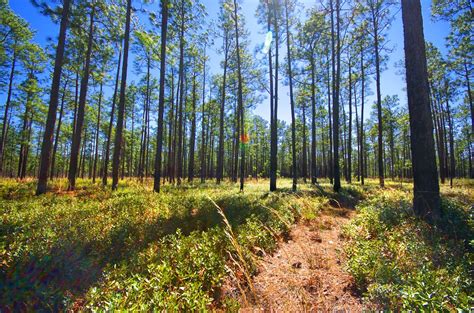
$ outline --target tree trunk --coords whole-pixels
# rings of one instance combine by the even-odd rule
[[[95,9],[94,5],[91,9],[90,21],[88,39],[88,43],[85,63],[83,75],[81,81],[81,85],[77,118],[76,124],[76,128],[74,132],[71,149],[70,164],[68,176],[69,183],[68,190],[75,190],[76,175],[78,162],[78,157],[81,147],[81,138],[84,119],[87,93],[89,76],[90,76],[90,61],[92,52],[92,48],[94,31],[94,17]]]
[[[25,163],[27,147],[29,144],[29,140],[27,135],[29,127],[30,113],[31,99],[32,95],[31,91],[28,91],[27,94],[25,106],[25,111],[23,116],[23,120],[22,127],[20,134],[20,141],[21,139],[20,146],[19,159],[17,173],[17,177],[23,180],[25,171],[26,163]]]
[[[178,125],[177,123],[178,131],[177,172],[177,184],[180,185],[182,176],[183,169],[182,154],[183,149],[182,145],[183,141],[183,110],[184,96],[186,92],[185,87],[184,59],[184,37],[185,33],[184,24],[184,9],[184,0],[181,0],[181,17],[180,42],[179,46],[180,54],[179,65],[180,87],[178,117]]]
[[[161,39],[160,64],[160,81],[159,100],[158,119],[157,142],[157,146],[155,158],[154,181],[154,191],[159,193],[160,189],[160,184],[162,164],[163,131],[163,118],[164,112],[165,90],[166,58],[167,29],[168,23],[168,0],[161,0],[162,8],[161,15],[162,13]]]
[[[58,43],[56,50],[56,54],[51,91],[50,96],[50,100],[47,117],[43,141],[42,141],[40,167],[38,178],[38,183],[36,193],[38,195],[45,193],[47,190],[47,183],[50,165],[51,153],[53,143],[53,139],[59,95],[60,82],[63,62],[64,53],[70,6],[70,0],[64,0],[63,5]]]
[[[304,102],[302,108],[303,127],[302,131],[303,139],[303,157],[302,172],[303,182],[306,183],[307,181],[307,145],[306,126],[306,105]]]
[[[316,185],[317,181],[317,175],[316,152],[316,91],[315,64],[314,60],[313,51],[311,51],[311,97],[312,113],[311,122],[312,126],[311,131],[312,131],[311,150],[311,183]]]
[[[123,138],[124,116],[125,112],[126,82],[127,78],[128,60],[129,46],[130,30],[131,8],[131,4],[132,0],[128,0],[127,3],[126,24],[125,26],[124,49],[120,94],[119,99],[118,114],[116,131],[114,144],[114,148],[112,168],[112,190],[116,190],[118,185],[119,175],[120,156],[121,156]]]
[[[331,94],[331,75],[330,70],[331,64],[330,64],[329,60],[329,56],[328,55],[327,70],[327,89],[328,103],[328,107],[329,137],[329,144],[328,155],[329,153],[328,162],[328,166],[327,166],[329,178],[330,180],[330,184],[333,184],[333,138],[332,117],[331,100],[333,100]],[[332,74],[336,71],[333,69]],[[334,60],[334,59],[331,55],[331,59]],[[331,49],[332,52],[335,49]],[[333,64],[334,64],[334,62],[330,62]]]
[[[446,106],[447,114],[449,129],[449,134],[450,166],[450,186],[452,189],[453,185],[453,180],[456,176],[455,167],[454,143],[454,137],[453,120],[452,120],[450,108],[448,94],[448,85],[446,81]]]
[[[238,17],[237,1],[234,0],[234,21],[236,40],[237,67],[238,91],[238,104],[240,119],[240,129],[241,141],[245,141],[246,135],[244,126],[243,87],[241,68],[241,60],[239,40]],[[241,151],[240,170],[240,190],[242,193],[244,189],[244,185],[245,177],[244,178],[245,171],[245,147],[242,147]]]
[[[52,180],[54,178],[55,168],[55,164],[57,151],[59,140],[60,131],[62,123],[62,119],[64,110],[64,106],[66,93],[66,89],[68,84],[68,80],[67,78],[63,88],[63,92],[61,102],[60,112],[59,114],[58,125],[56,130],[56,134],[54,138],[54,144],[52,160],[51,165],[50,179]]]
[[[293,89],[292,65],[291,52],[290,45],[291,47],[290,38],[289,22],[288,5],[288,0],[285,0],[285,15],[287,39],[287,47],[288,69],[290,96],[291,113],[292,121],[291,127],[292,137],[292,173],[293,175],[292,190],[296,192],[297,186],[297,179],[298,175],[297,171],[296,148],[296,130],[295,107]]]
[[[431,116],[429,100],[429,92],[425,45],[420,0],[402,0],[402,16],[404,32],[405,59],[408,102],[410,119],[412,160],[414,181],[414,210],[416,214],[430,222],[437,222],[441,217],[440,200],[438,178],[435,159],[435,152],[433,136],[433,126]]]
[[[206,52],[206,46],[204,49],[204,54],[203,77],[203,89],[202,100],[201,123],[201,155],[200,160],[201,158],[200,165],[201,165],[200,176],[201,183],[205,183],[206,169],[206,157],[205,159],[206,153],[206,135],[205,108],[205,97],[206,75],[206,58],[205,60]]]
[[[224,168],[224,124],[225,112],[226,90],[227,67],[228,59],[228,52],[229,48],[228,37],[228,33],[229,32],[225,31],[224,40],[224,68],[222,88],[221,99],[220,115],[219,124],[219,145],[217,171],[217,184],[219,184],[223,178]],[[195,99],[192,100],[195,106]]]
[[[374,36],[375,64],[376,68],[376,88],[377,102],[376,100],[377,107],[378,129],[378,170],[380,187],[384,187],[384,181],[383,158],[383,139],[382,135],[383,129],[381,97],[380,76],[380,54],[379,47],[378,30],[378,26],[374,16],[373,18]]]
[[[192,182],[194,178],[194,169],[195,161],[194,163],[195,155],[195,149],[196,127],[196,101],[197,103],[196,94],[197,83],[196,80],[196,72],[194,72],[193,77],[192,103],[192,113],[191,120],[192,118],[191,125],[190,144],[188,168],[188,182]]]
[[[347,170],[347,180],[350,185],[352,182],[352,86],[352,67],[351,60],[349,60],[349,111],[348,130],[347,157],[348,161],[347,162],[348,169]]]
[[[474,108],[473,103],[471,90],[470,83],[469,74],[470,74],[467,66],[468,64],[466,60],[464,63],[465,74],[468,97],[470,106],[471,120],[471,134],[474,134]]]
[[[360,181],[360,173],[361,175],[360,166],[361,153],[360,142],[360,132],[359,121],[357,103],[357,85],[355,82],[354,87],[354,100],[355,120],[356,124],[357,148],[357,181]]]
[[[361,52],[361,104],[361,108],[360,131],[360,167],[361,185],[364,185],[364,180],[366,171],[365,170],[365,161],[364,157],[365,153],[364,151],[365,147],[364,148],[365,143],[364,134],[364,114],[365,92],[365,77],[364,52],[362,47]]]
[[[277,8],[274,0],[273,1],[274,6],[273,11],[274,30],[275,42],[275,79],[273,82],[271,47],[269,51],[269,62],[270,80],[270,84],[275,86],[270,86],[271,110],[271,130],[270,168],[270,191],[275,191],[277,188],[277,178],[278,162],[277,158],[278,152],[278,85],[279,63],[279,30],[277,16]],[[270,29],[271,20],[270,7],[269,8],[268,29]]]
[[[16,41],[13,48],[13,55],[12,62],[9,79],[9,84],[7,98],[5,106],[1,137],[0,138],[0,175],[3,171],[3,157],[5,146],[7,134],[7,130],[9,111],[11,100],[13,83],[16,63],[17,57],[17,52]]]
[[[104,160],[103,173],[102,182],[105,187],[107,185],[108,173],[108,166],[110,154],[110,149],[113,125],[115,110],[119,79],[120,75],[121,64],[122,54],[122,48],[120,48],[119,53],[119,57],[117,66],[117,70],[116,74],[114,92],[112,98],[112,104],[110,116],[110,120],[107,135],[107,139]]]
[[[98,107],[97,122],[96,126],[95,143],[95,152],[93,168],[93,171],[92,180],[94,184],[96,179],[97,165],[98,160],[99,154],[98,156],[99,137],[100,129],[101,109],[101,105],[103,93],[102,91],[103,87],[103,83],[101,80],[99,95]]]
[[[333,9],[332,0],[331,1],[331,21],[332,26],[331,30],[332,46],[332,52],[333,60],[332,58],[333,68],[333,146],[333,151],[334,157],[333,161],[334,177],[334,184],[333,188],[335,192],[339,192],[341,187],[340,178],[339,153],[339,95],[340,73],[340,24],[339,17],[340,5],[339,0],[336,0],[336,29],[337,27],[336,35],[337,51],[334,50],[334,26]],[[335,62],[337,62],[337,69],[335,74],[334,70],[335,66],[336,66]],[[336,52],[336,59],[335,61],[334,56]]]

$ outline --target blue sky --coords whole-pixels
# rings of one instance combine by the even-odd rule
[[[406,102],[406,96],[404,90],[404,81],[395,67],[395,63],[403,59],[403,31],[401,19],[401,12],[398,13],[388,33],[388,39],[393,50],[389,58],[386,70],[382,73],[381,82],[382,96],[398,94],[403,106]],[[31,5],[30,0],[10,0],[10,4],[13,10],[31,24],[32,29],[36,30],[34,41],[43,46],[47,44],[47,38],[57,38],[59,26],[52,23],[50,19],[40,14],[36,8]],[[434,22],[430,16],[431,0],[422,0],[425,38],[433,43],[445,53],[445,38],[449,32],[449,24],[445,22]],[[259,0],[243,0],[243,13],[245,17],[247,29],[250,30],[251,52],[257,44],[261,44],[265,39],[265,35],[262,30],[262,26],[258,24],[255,14]],[[289,122],[290,120],[290,107],[289,103],[288,88],[282,85],[280,89],[280,93],[279,118]],[[218,11],[218,0],[203,0],[208,12],[209,19],[216,19]],[[210,51],[210,58],[211,60],[210,65],[212,73],[217,73],[221,71],[219,64],[222,56],[218,55],[216,51]],[[255,113],[269,120],[269,107],[268,100],[264,100],[261,104],[258,104]],[[310,0],[300,0],[299,2],[306,8],[309,7],[320,1]],[[372,94],[367,101],[368,110],[375,98]],[[132,72],[133,66],[130,70],[130,76],[132,80],[137,78]],[[0,98],[3,103],[5,95],[1,94]],[[375,83],[371,89],[375,90]],[[219,41],[215,44],[220,45]],[[368,116],[367,111],[365,116]]]

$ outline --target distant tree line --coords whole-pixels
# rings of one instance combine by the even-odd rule
[[[44,48],[33,42],[35,31],[2,0],[0,4],[0,54],[1,88],[6,100],[2,104],[0,144],[0,173],[6,177],[39,177],[37,194],[46,193],[48,180],[67,176],[70,190],[76,189],[76,177],[88,178],[106,185],[112,175],[112,188],[116,189],[120,178],[133,177],[143,180],[154,176],[155,192],[165,183],[180,185],[185,181],[239,181],[243,191],[246,178],[270,178],[270,190],[276,190],[278,177],[292,177],[294,191],[300,181],[317,184],[319,178],[329,178],[336,192],[341,188],[341,180],[364,183],[364,177],[378,177],[382,188],[386,179],[399,180],[414,178],[413,130],[410,126],[410,89],[408,85],[408,107],[395,95],[382,95],[381,74],[386,67],[393,45],[387,41],[387,32],[398,11],[399,2],[390,0],[367,0],[361,1],[320,0],[304,12],[296,0],[260,0],[256,16],[268,40],[252,52],[241,0],[220,0],[218,19],[210,23],[203,3],[189,0],[161,0],[159,6],[136,0],[99,0],[87,1],[65,0],[53,7],[48,1],[31,0],[37,8],[59,25],[59,36]],[[469,0],[453,2],[438,0],[432,3],[433,17],[451,21],[451,30],[446,42],[449,54],[444,56],[432,43],[422,44],[428,82],[427,95],[435,154],[436,172],[442,184],[457,177],[474,177],[472,143],[474,124],[471,83],[472,77],[472,9]],[[279,87],[282,82],[290,87],[291,121],[288,125],[278,117],[282,95]],[[270,105],[270,121],[252,113],[255,106],[262,102]],[[210,68],[210,52],[214,48],[221,57],[220,68]],[[408,77],[408,61],[398,67]],[[376,99],[372,105],[367,99],[373,91]],[[369,90],[375,80],[375,91]],[[369,117],[363,114],[371,107]]]

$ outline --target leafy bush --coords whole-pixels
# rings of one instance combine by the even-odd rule
[[[388,190],[377,194],[358,205],[359,215],[344,228],[344,235],[349,239],[344,249],[348,257],[347,268],[354,277],[357,286],[370,300],[387,309],[431,311],[441,311],[457,309],[468,310],[472,306],[474,290],[471,272],[473,257],[466,240],[472,237],[472,222],[467,212],[453,201],[443,200],[443,223],[435,228],[412,215],[410,193],[400,191]]]
[[[176,234],[165,237],[158,243],[152,245],[131,262],[123,263],[119,266],[113,266],[105,270],[104,280],[100,285],[92,288],[86,296],[88,303],[86,307],[92,310],[98,309],[110,311],[119,309],[138,310],[161,310],[180,311],[205,310],[212,302],[211,295],[216,292],[225,273],[224,262],[222,256],[222,235],[217,228],[206,232],[194,232],[184,237],[179,229]],[[130,264],[134,264],[133,269]]]

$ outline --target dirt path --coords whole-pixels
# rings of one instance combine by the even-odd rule
[[[348,222],[355,213],[351,210],[328,208],[313,222],[301,222],[293,227],[290,241],[281,243],[279,250],[272,255],[265,256],[261,262],[258,275],[253,278],[259,304],[243,308],[241,312],[268,311],[276,312],[341,311],[361,312],[364,308],[360,296],[356,295],[352,288],[353,282],[351,276],[342,269],[342,241],[340,234],[342,225]]]

